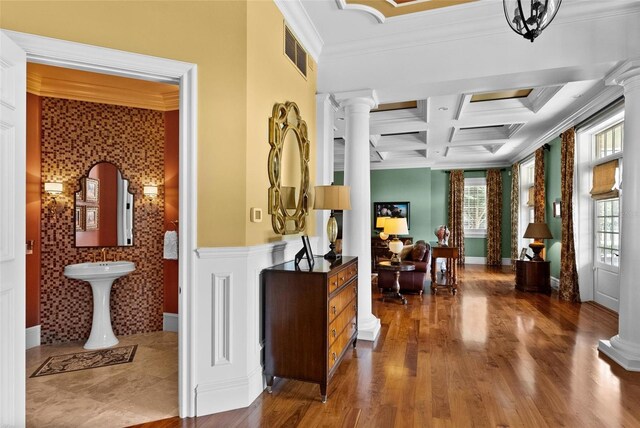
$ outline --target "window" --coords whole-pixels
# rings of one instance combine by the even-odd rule
[[[623,131],[623,122],[620,122],[594,135],[595,145],[595,156],[597,160],[620,152],[622,151]]]
[[[615,199],[601,200],[596,201],[596,261],[606,265],[619,267],[619,248],[620,242],[619,229],[619,198],[613,198]]]
[[[464,232],[466,237],[486,237],[487,221],[486,186],[486,178],[465,178],[464,197],[464,209],[463,213],[464,223]]]
[[[594,262],[604,268],[615,271],[619,266],[620,244],[620,206],[619,187],[622,165],[624,122],[619,119],[615,121],[610,121],[592,134],[593,149],[591,197],[595,206],[595,221],[594,228],[595,246]]]
[[[534,213],[533,198],[531,194],[534,184],[535,159],[531,158],[520,165],[519,202],[520,206],[519,215],[518,235],[520,244],[520,248],[526,247],[533,240],[522,238],[529,223],[534,222]]]

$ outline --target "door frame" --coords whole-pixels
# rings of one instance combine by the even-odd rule
[[[194,294],[196,277],[197,213],[197,64],[150,56],[1,29],[2,31],[27,53],[27,62],[38,63],[61,67],[152,81],[179,84],[179,217],[179,295],[178,299],[179,341],[179,417],[195,416],[195,352],[194,348],[195,316]]]

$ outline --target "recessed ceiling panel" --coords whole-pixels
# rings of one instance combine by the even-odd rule
[[[409,14],[418,12],[422,12],[435,9],[459,5],[477,1],[479,0],[343,0],[346,4],[353,5],[367,6],[377,10],[387,18]]]
[[[407,101],[405,102],[400,102],[384,104],[380,104],[376,109],[372,109],[371,112],[377,112],[397,110],[417,108],[417,101]]]
[[[472,103],[478,102],[493,101],[509,99],[515,99],[524,98],[528,97],[533,90],[532,88],[526,88],[524,89],[508,90],[502,91],[490,92],[473,94],[470,101]]]

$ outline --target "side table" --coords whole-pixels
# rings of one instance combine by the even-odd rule
[[[402,262],[399,264],[393,264],[389,261],[385,261],[378,263],[377,268],[380,270],[386,270],[395,272],[395,280],[392,292],[383,294],[382,301],[385,301],[386,298],[390,298],[399,299],[402,304],[407,304],[407,300],[400,292],[400,285],[399,280],[400,272],[405,271],[411,271],[415,270],[415,265],[410,262]]]
[[[459,257],[459,249],[456,247],[432,246],[431,263],[431,290],[432,294],[435,294],[438,286],[446,286],[455,296],[457,289],[457,266],[456,261]],[[437,284],[436,264],[437,258],[447,258],[447,271],[443,278],[445,282],[444,284]]]

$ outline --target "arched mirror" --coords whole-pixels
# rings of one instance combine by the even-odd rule
[[[129,190],[129,182],[115,165],[109,162],[101,162],[94,165],[86,176],[82,177],[79,184],[80,190],[75,193],[75,247],[100,247],[133,246],[133,195]]]
[[[289,234],[301,232],[305,228],[308,211],[309,187],[309,142],[306,122],[301,118],[298,106],[293,102],[275,104],[269,123],[269,142],[271,146],[268,163],[269,175],[271,186],[269,190],[269,213],[272,217],[272,227],[275,232],[281,234]]]

